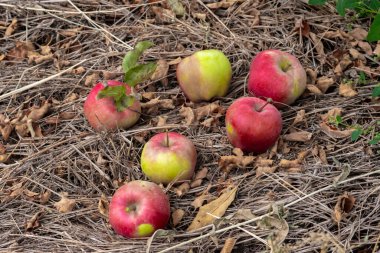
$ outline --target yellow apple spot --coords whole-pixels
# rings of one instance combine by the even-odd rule
[[[227,123],[226,128],[228,134],[233,135],[234,135],[234,130],[233,126],[229,123]]]
[[[293,91],[293,96],[295,97],[297,97],[301,94],[299,94],[300,92],[299,87],[299,83],[297,79],[294,80]]]
[[[279,63],[280,67],[283,72],[287,72],[291,66],[290,62],[285,59],[281,59]]]
[[[154,227],[150,224],[140,224],[137,229],[138,236],[150,236],[154,231]]]

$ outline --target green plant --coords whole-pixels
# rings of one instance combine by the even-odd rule
[[[373,19],[367,36],[367,41],[372,42],[380,40],[380,0],[336,0],[336,7],[337,11],[341,16],[345,16],[346,11],[347,9],[355,11],[359,17],[368,17]],[[309,5],[321,5],[325,4],[328,0],[309,0]]]

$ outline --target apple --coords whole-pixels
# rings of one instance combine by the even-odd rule
[[[226,129],[228,138],[232,145],[246,152],[251,152],[259,154],[264,152],[274,145],[280,134],[282,129],[282,119],[280,113],[276,107],[269,103],[271,101],[265,101],[256,97],[244,97],[236,100],[231,104],[227,110],[225,119],[226,123]]]
[[[113,80],[105,82],[108,84],[99,83],[91,90],[84,104],[84,114],[90,125],[97,131],[107,130],[112,131],[121,128],[128,128],[134,125],[140,117],[141,109],[140,102],[136,99],[129,97],[131,94],[131,87],[121,82]],[[130,99],[131,103],[130,105],[125,105],[121,104],[118,108],[113,96],[100,96],[106,87],[115,87],[116,89],[117,96],[125,95],[125,97]]]
[[[160,133],[153,136],[144,146],[141,156],[141,164],[142,170],[147,177],[153,182],[167,184],[175,181],[177,182],[191,179],[194,173],[195,165],[196,167],[197,153],[194,145],[187,137],[175,132],[168,132],[164,133]]]
[[[294,56],[286,52],[271,49],[263,51],[256,55],[256,57],[252,60],[250,68],[248,84],[248,91],[258,97],[271,98],[276,106],[281,107],[285,104],[288,105],[292,104],[304,91],[306,87],[306,83],[307,79],[305,71],[298,59]]]
[[[148,237],[153,234],[155,230],[165,228],[170,218],[170,205],[168,197],[158,185],[154,183],[140,180],[136,180],[128,183],[119,188],[112,197],[109,208],[109,222],[116,233],[128,238]]]
[[[178,82],[186,97],[193,102],[208,101],[217,96],[221,97],[226,95],[231,81],[232,73],[231,65],[227,57],[220,50],[212,49],[198,51],[185,58],[178,64],[176,72]]]

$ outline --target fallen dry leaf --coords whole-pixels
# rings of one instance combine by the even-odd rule
[[[326,153],[323,147],[319,147],[318,151],[319,157],[323,165],[324,164],[328,164]]]
[[[369,43],[368,42],[360,41],[359,40],[358,45],[367,55],[371,56],[373,53],[373,51]]]
[[[43,62],[48,61],[53,59],[53,54],[43,55],[40,54],[36,52],[28,52],[28,63],[30,64],[34,62],[34,63],[39,64]]]
[[[86,86],[93,86],[99,79],[99,74],[98,72],[94,72],[93,74],[86,76],[84,84]]]
[[[190,184],[188,182],[184,182],[175,189],[176,195],[180,197],[187,193],[188,192],[190,188]]]
[[[268,240],[269,247],[271,248],[271,252],[280,252],[282,251],[278,251],[282,248],[282,244],[286,238],[289,232],[289,226],[285,219],[277,214],[273,214],[275,215],[265,217],[257,222],[258,227],[264,229],[271,231],[271,233]]]
[[[220,197],[203,206],[200,207],[199,211],[193,221],[188,228],[187,231],[192,231],[210,224],[217,219],[222,217],[228,208],[235,198],[237,190],[237,186],[229,186]]]
[[[301,165],[299,160],[297,159],[293,160],[281,159],[279,163],[279,166],[282,168],[293,168],[300,167]]]
[[[156,126],[159,127],[164,126],[166,125],[167,117],[168,116],[158,116],[158,118]]]
[[[8,140],[10,135],[14,128],[14,125],[13,125],[8,122],[9,123],[3,124],[5,125],[0,125],[0,131],[4,141],[7,141]]]
[[[12,35],[14,32],[17,26],[18,21],[17,18],[13,18],[10,25],[7,28],[5,32],[4,37],[8,37]]]
[[[173,11],[171,10],[156,6],[152,6],[151,9],[155,15],[155,20],[159,23],[173,23],[175,19],[175,15]]]
[[[339,196],[336,204],[334,210],[333,215],[333,219],[338,223],[353,209],[356,199],[351,195],[346,192],[343,195]]]
[[[179,111],[180,114],[185,120],[184,124],[187,126],[191,125],[194,121],[195,120],[195,116],[193,111],[192,108],[184,106],[182,106]]]
[[[21,41],[16,41],[15,47],[11,49],[7,55],[6,56],[7,59],[15,61],[21,61],[27,57],[28,53],[28,52],[36,50],[32,42],[28,41],[25,42]]]
[[[40,220],[43,215],[44,215],[45,211],[43,210],[41,211],[40,211],[35,214],[26,222],[25,226],[25,230],[28,232],[30,232],[35,229],[39,227],[40,227]]]
[[[181,57],[177,57],[177,58],[168,62],[168,65],[175,65],[179,64],[182,60],[182,58]]]
[[[252,212],[250,209],[238,209],[234,214],[230,215],[232,217],[229,219],[234,220],[241,220],[245,221],[250,220],[256,218],[256,217]]]
[[[255,166],[272,166],[274,161],[270,159],[266,159],[262,157],[259,157],[256,159]]]
[[[84,67],[82,66],[80,66],[76,68],[71,71],[72,74],[76,75],[80,75],[84,73],[86,71]]]
[[[157,113],[158,111],[158,109],[174,109],[175,107],[173,103],[173,100],[169,99],[160,99],[160,97],[157,97],[145,103],[141,103],[141,107],[144,109],[147,109],[147,113],[150,114]]]
[[[327,91],[329,87],[331,87],[334,83],[335,82],[333,78],[323,77],[319,78],[318,79],[316,85],[318,88],[322,93],[326,93],[326,91]]]
[[[61,200],[58,202],[54,203],[54,207],[58,210],[58,212],[62,213],[66,213],[72,211],[76,203],[77,202],[73,199],[71,199],[67,198],[68,194],[69,193],[64,192],[61,196]]]
[[[359,93],[353,89],[352,84],[348,83],[343,83],[339,85],[339,95],[343,96],[344,97],[352,97],[357,95]]]
[[[185,15],[185,9],[181,1],[177,0],[167,0],[167,2],[172,11],[174,12],[176,16],[181,17]]]
[[[181,209],[176,209],[172,214],[172,219],[173,227],[176,227],[180,222],[185,214],[185,211]]]
[[[329,110],[326,114],[321,115],[322,122],[323,121],[328,121],[332,118],[335,118],[337,116],[343,115],[342,114],[343,109],[338,107],[337,108],[333,108]]]
[[[348,39],[353,39],[353,37],[347,33],[341,30],[337,30],[333,31],[328,31],[323,33],[322,36],[322,37],[326,38],[331,39],[339,38],[343,40]]]
[[[336,66],[334,70],[334,73],[340,76],[343,72],[344,71],[352,64],[352,62],[350,58],[349,54],[345,54],[343,58]]]
[[[318,55],[318,57],[321,63],[324,63],[325,61],[326,55],[325,55],[323,43],[322,44],[321,39],[318,38],[317,35],[310,31],[309,36],[314,45],[314,47]]]
[[[365,40],[368,34],[368,33],[365,29],[361,28],[356,28],[352,30],[353,31],[348,32],[349,35],[358,40]]]
[[[354,129],[340,130],[332,129],[326,122],[322,122],[321,124],[320,122],[320,127],[323,132],[329,136],[333,138],[338,138],[336,139],[342,138],[346,138],[350,136],[351,136],[352,132],[356,130]]]
[[[0,154],[5,154],[6,152],[6,148],[0,141]]]
[[[59,113],[59,118],[62,120],[68,120],[72,119],[76,116],[76,112],[67,111]]]
[[[267,174],[271,174],[275,172],[276,171],[276,167],[272,167],[264,166],[266,167],[260,166],[256,168],[256,178],[257,178],[263,175]]]
[[[203,167],[202,169],[197,172],[195,176],[193,181],[191,183],[190,187],[193,188],[200,186],[202,184],[202,180],[206,177],[208,172],[208,168],[207,167]]]
[[[198,121],[205,117],[211,116],[213,113],[218,112],[223,112],[224,110],[225,109],[221,107],[218,101],[211,103],[201,107],[199,107],[195,109],[194,110],[196,118]]]
[[[219,162],[219,169],[224,170],[222,171],[229,172],[231,169],[236,168],[244,168],[252,163],[253,163],[256,158],[257,157],[251,156],[244,156],[241,150],[239,149],[237,149],[241,151],[241,154],[239,151],[238,155],[222,156],[220,157]],[[233,150],[237,150],[236,148]]]
[[[295,23],[295,27],[293,28],[293,32],[299,33],[300,34],[305,37],[309,37],[310,31],[310,27],[307,21],[308,20],[306,20],[302,18],[298,18]]]
[[[247,13],[248,15],[252,17],[253,18],[250,18],[249,22],[249,26],[252,27],[256,26],[260,24],[260,13],[261,15],[260,11],[255,8],[251,8],[253,9]]]
[[[300,132],[295,132],[287,134],[283,136],[283,139],[287,141],[304,142],[309,141],[311,139],[312,135],[312,133],[305,131],[298,131]]]
[[[46,191],[45,192],[40,194],[39,199],[40,204],[46,204],[49,200],[51,195],[51,191],[48,190]]]
[[[169,69],[169,65],[167,61],[163,59],[161,59],[157,61],[157,66],[154,72],[151,76],[150,79],[153,81],[157,81],[161,79],[166,78]]]
[[[47,101],[45,101],[41,107],[33,107],[31,108],[29,114],[28,112],[27,119],[29,119],[33,121],[31,122],[35,122],[44,117],[45,114],[47,113],[51,106],[51,103]]]
[[[35,192],[34,192],[27,189],[24,189],[23,194],[28,197],[30,198],[34,198],[36,196],[40,194]]]
[[[8,154],[0,154],[0,163],[6,163],[10,157],[10,155]]]
[[[4,54],[0,54],[0,62],[5,59],[6,56]]]
[[[102,194],[100,198],[99,197],[98,207],[99,213],[105,217],[108,217],[109,207],[109,202],[105,194]]]
[[[219,252],[222,253],[231,253],[234,247],[237,240],[236,238],[230,237],[228,238],[227,238],[221,251]]]
[[[77,35],[83,28],[84,27],[76,27],[78,28],[73,28],[67,29],[60,31],[59,30],[59,34],[69,37],[72,37]]]
[[[295,125],[304,121],[305,115],[305,110],[302,109],[302,110],[297,111],[296,117],[295,118],[292,124],[291,125],[291,126],[295,126]]]
[[[307,83],[310,84],[314,85],[316,83],[317,77],[317,71],[316,71],[312,69],[308,68],[306,69],[307,79]]]
[[[44,120],[46,124],[55,125],[59,124],[61,122],[59,118],[59,116],[53,116],[48,118],[47,118]]]
[[[359,51],[353,48],[351,48],[350,47],[349,52],[352,58],[356,60],[357,59],[364,60],[365,58]]]
[[[241,3],[245,1],[243,0],[222,0],[222,1],[215,3],[213,3],[207,4],[207,8],[208,7],[211,9],[228,8],[232,6],[232,5],[236,3]]]
[[[379,56],[380,56],[380,41],[378,41],[374,51],[373,52],[374,55]]]
[[[319,90],[319,88],[315,85],[309,84],[308,83],[306,87],[307,89],[307,90],[311,92],[313,94],[319,95],[323,94],[321,90]]]
[[[196,12],[192,12],[193,19],[194,18],[202,21],[206,21],[207,15],[204,13]]]

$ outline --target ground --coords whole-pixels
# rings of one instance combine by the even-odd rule
[[[65,1],[3,1],[0,5],[0,103],[1,111],[0,216],[1,222],[0,247],[2,252],[159,252],[165,250],[172,252],[219,252],[223,247],[226,252],[250,252],[376,252],[379,239],[380,204],[379,149],[375,135],[379,133],[380,103],[373,95],[379,75],[379,44],[364,41],[371,21],[367,18],[355,18],[355,13],[349,11],[345,17],[338,16],[334,5],[311,6],[302,0],[280,1],[227,1],[215,7],[215,1],[182,1],[186,14],[176,16],[165,1],[71,0]],[[168,185],[165,189],[170,198],[173,216],[164,233],[157,234],[153,239],[129,240],[115,234],[108,223],[107,213],[108,203],[116,189],[125,182],[145,178],[140,169],[140,156],[143,146],[150,137],[167,129],[185,134],[195,143],[198,154],[198,180],[179,186]],[[251,60],[259,52],[269,48],[284,50],[296,56],[308,72],[308,88],[295,104],[281,109],[284,124],[280,139],[272,149],[260,156],[245,154],[233,149],[226,136],[224,121],[225,110],[238,97],[247,96],[246,83]],[[142,96],[143,110],[139,122],[132,128],[111,133],[97,133],[89,125],[83,115],[83,102],[94,83],[107,79],[122,80],[121,59],[137,42],[144,40],[153,41],[155,45],[142,57],[144,61],[160,60],[163,67],[158,79],[138,84],[137,89]],[[227,96],[207,103],[189,103],[179,88],[174,73],[179,60],[200,49],[216,48],[222,50],[232,63],[233,77]],[[227,211],[211,225],[191,232],[186,231],[202,205],[227,197],[219,206]]]

